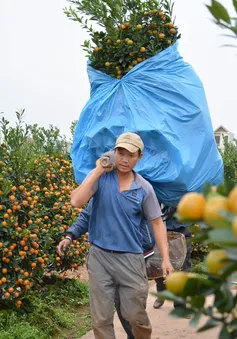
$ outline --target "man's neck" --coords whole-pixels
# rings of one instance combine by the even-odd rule
[[[127,180],[131,180],[133,177],[133,180],[135,176],[133,171],[127,172],[128,173],[123,173],[117,170],[117,175],[119,180],[123,180],[123,181]]]
[[[130,189],[134,180],[134,173],[135,172],[131,171],[127,173],[122,173],[117,170],[118,181],[119,185],[119,191],[121,192],[126,191]]]

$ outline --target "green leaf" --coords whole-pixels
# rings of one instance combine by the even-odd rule
[[[199,328],[197,332],[203,332],[209,329],[216,327],[218,324],[215,320],[211,319],[209,319],[206,323],[205,325],[200,328]]]
[[[189,279],[186,284],[184,289],[182,293],[182,296],[194,296],[196,294],[199,283],[197,279]]]
[[[212,0],[212,5],[207,7],[211,13],[216,19],[218,21],[222,20],[227,23],[230,24],[231,22],[228,12],[226,9],[222,4],[215,0]]]
[[[232,213],[228,211],[222,210],[219,212],[221,216],[223,216],[226,220],[227,221],[230,223],[230,227],[232,225],[234,218],[235,220],[235,215]]]
[[[196,328],[202,315],[202,314],[203,313],[199,312],[195,314],[191,320],[189,324],[190,326],[191,327]]]
[[[233,0],[233,5],[237,13],[237,0]]]
[[[237,35],[237,27],[232,27],[230,28],[231,30],[232,31]]]
[[[231,332],[231,339],[236,339],[237,337],[237,330],[235,330]]]
[[[207,229],[203,229],[199,228],[199,230],[194,230],[194,229],[193,227],[194,232],[192,233],[194,233],[194,237],[190,238],[190,241],[195,243],[196,242],[202,243],[206,240],[208,239],[208,232],[211,230]],[[195,228],[197,228],[196,226]]]
[[[223,292],[219,290],[219,291],[216,292],[215,299],[213,306],[217,308],[218,309],[222,308],[225,304],[226,303],[226,299],[224,294]]]
[[[232,273],[237,271],[237,262],[235,261],[236,262],[231,262],[231,263],[221,270],[221,273],[220,278],[224,280],[225,279],[231,275]]]
[[[234,235],[231,228],[225,228],[223,229],[215,229],[210,231],[209,234],[209,241],[214,243],[218,243],[219,245],[223,245],[237,247],[237,240]]]
[[[207,183],[204,184],[202,192],[205,198],[210,194],[212,185],[211,184],[207,182]]]
[[[209,307],[205,308],[205,315],[210,316],[208,317],[213,317],[213,307],[211,306],[207,306]]]
[[[199,295],[201,296],[205,296],[203,297],[207,296],[212,295],[214,292],[215,294],[216,288],[212,288],[202,287],[199,291]]]
[[[236,330],[237,328],[237,319],[233,319],[229,324],[229,325],[231,328],[232,329]]]
[[[212,227],[215,228],[221,229],[224,228],[231,228],[232,224],[232,222],[226,219],[222,218],[220,219],[216,219],[210,220]],[[218,209],[218,212],[221,216],[224,211],[220,209],[219,211]]]
[[[199,295],[199,292],[198,295],[192,297],[190,303],[193,308],[197,308],[200,309],[204,306],[206,298],[203,296]]]
[[[228,284],[225,284],[221,286],[219,291],[216,292],[214,307],[216,307],[220,313],[230,312],[234,306],[234,299],[232,294],[229,288]]]
[[[224,324],[222,328],[220,333],[219,334],[219,339],[230,339],[232,338],[229,332],[228,333],[227,325]]]
[[[167,300],[174,301],[180,304],[184,304],[185,306],[185,302],[183,298],[179,297],[178,297],[171,292],[167,290],[163,291],[158,293],[159,294],[155,293],[154,294],[157,298],[157,296],[161,299]]]
[[[234,187],[236,184],[234,180],[227,178],[229,179],[225,179],[224,183],[219,185],[217,188],[217,193],[218,193],[224,196],[228,196],[230,192]]]
[[[176,318],[180,318],[188,316],[193,314],[194,312],[193,310],[189,309],[188,309],[185,307],[177,306],[179,307],[175,307],[175,309],[174,309],[168,314],[172,317]]]
[[[209,295],[214,293],[216,289],[216,282],[210,279],[208,279],[202,276],[196,276],[198,277],[193,277],[188,280],[185,286],[185,288],[182,294],[182,296],[194,296],[198,294],[198,296],[200,296],[202,298]]]
[[[236,180],[230,179],[225,179],[225,185],[227,192],[227,196],[228,196],[230,192],[236,185]]]

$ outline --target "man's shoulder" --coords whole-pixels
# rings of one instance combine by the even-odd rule
[[[115,170],[111,170],[113,171],[109,172],[102,174],[103,175],[99,178],[99,182],[102,183],[109,182],[110,184],[112,183],[113,185],[115,178],[115,174],[116,176]]]
[[[153,188],[152,186],[144,177],[137,173],[136,172],[135,181],[138,187],[142,187],[146,192],[147,194],[151,189],[153,192]]]

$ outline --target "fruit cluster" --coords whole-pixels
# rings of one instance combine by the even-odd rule
[[[138,64],[159,53],[174,43],[179,38],[178,29],[171,20],[169,16],[161,10],[158,9],[140,14],[135,25],[129,22],[125,22],[115,29],[115,37],[112,37],[108,34],[102,32],[98,33],[98,37],[96,41],[97,45],[94,49],[90,56],[91,66],[109,75],[120,79]]]
[[[176,42],[180,37],[177,27],[172,19],[174,3],[170,0],[153,1],[133,0],[114,0],[113,2],[105,0],[91,0],[89,3],[82,0],[68,0],[76,7],[63,10],[68,18],[81,24],[83,28],[87,30],[92,39],[84,41],[83,50],[86,51],[92,67],[120,80],[124,76],[137,65],[156,55]],[[97,25],[95,29],[87,23],[95,22]],[[101,31],[98,31],[98,26],[103,27]],[[83,19],[85,15],[88,19]]]
[[[85,263],[85,257],[89,247],[86,234],[78,241],[74,241],[63,259],[57,254],[57,244],[64,238],[67,229],[76,219],[80,213],[80,209],[73,209],[70,203],[70,194],[75,185],[71,163],[67,154],[55,156],[38,156],[33,162],[30,172],[22,177],[17,170],[17,162],[8,146],[3,143],[0,147],[0,166],[0,301],[5,302],[15,302],[17,307],[21,307],[22,299],[27,291],[47,272],[55,271],[59,272],[62,278],[67,269],[76,269]]]

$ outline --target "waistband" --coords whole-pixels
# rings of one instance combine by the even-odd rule
[[[105,249],[93,243],[92,244],[92,245],[98,248],[103,251],[111,253],[125,254],[128,253],[137,254],[139,253],[129,252],[120,251]]]

